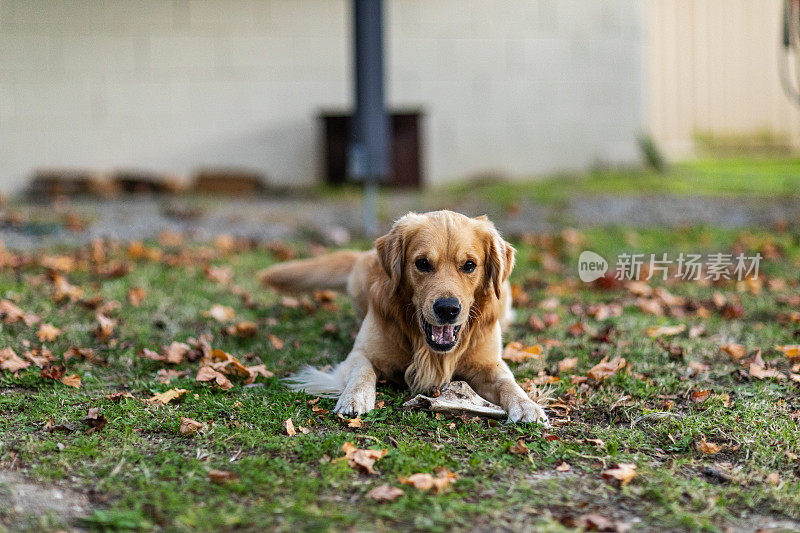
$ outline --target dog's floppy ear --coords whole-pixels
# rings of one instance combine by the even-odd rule
[[[396,290],[399,285],[403,273],[404,253],[403,230],[396,224],[389,233],[381,237],[376,240],[376,248],[379,260],[384,270],[391,281],[392,289]]]
[[[491,281],[495,295],[499,300],[501,293],[501,289],[502,285],[508,278],[513,268],[515,261],[515,250],[512,245],[502,239],[496,230],[493,227],[487,238],[487,251],[485,264],[486,274],[487,278]]]

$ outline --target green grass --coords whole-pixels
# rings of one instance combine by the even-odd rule
[[[546,203],[560,203],[579,195],[634,195],[667,194],[733,197],[740,196],[770,197],[779,196],[795,197],[800,189],[800,160],[792,159],[736,160],[738,159],[698,161],[676,164],[663,174],[651,169],[604,169],[582,173],[564,173],[553,176],[510,184],[502,182],[468,183],[445,188],[444,193],[493,199],[505,205],[524,199],[528,199]]]
[[[785,452],[800,454],[800,383],[747,379],[717,346],[730,340],[763,350],[763,358],[788,374],[788,361],[771,346],[798,342],[800,325],[782,325],[776,317],[793,309],[783,298],[798,291],[800,243],[793,233],[736,232],[705,227],[679,232],[606,228],[586,232],[580,245],[567,244],[559,235],[538,237],[535,245],[519,243],[519,264],[511,279],[531,298],[505,339],[532,343],[554,338],[563,344],[547,349],[544,367],[551,373],[565,356],[579,358],[574,375],[584,375],[604,354],[625,356],[633,372],[619,373],[600,386],[571,385],[568,377],[550,386],[559,401],[575,400],[569,420],[553,429],[448,418],[401,410],[409,393],[380,384],[378,398],[386,406],[363,416],[365,426],[354,430],[331,414],[315,414],[308,395],[287,391],[278,379],[307,363],[325,366],[346,356],[358,321],[345,299],[336,300],[338,308],[288,307],[256,284],[255,272],[275,261],[269,252],[256,247],[226,254],[211,248],[187,247],[191,260],[176,261],[180,250],[169,250],[161,261],[134,261],[131,273],[109,280],[80,265],[66,276],[89,296],[119,301],[122,307],[111,315],[119,322],[110,341],[100,343],[92,334],[95,313],[79,303],[54,303],[44,269],[34,259],[0,270],[0,296],[62,329],[62,336],[46,345],[58,358],[71,345],[95,347],[104,364],[73,358],[66,363],[67,372],[82,375],[80,390],[41,377],[34,366],[15,375],[0,370],[0,465],[42,485],[61,484],[90,495],[95,510],[73,525],[95,529],[235,530],[335,530],[566,529],[580,514],[597,513],[640,530],[716,530],[758,527],[768,519],[800,523],[800,463]],[[626,290],[600,290],[576,281],[577,253],[588,247],[608,258],[622,251],[727,251],[741,247],[749,251],[773,248],[782,254],[762,264],[763,275],[787,280],[788,290],[741,293],[733,282],[710,287],[684,282],[668,288],[672,293],[703,302],[719,291],[729,299],[740,298],[745,311],[741,317],[659,317],[642,313]],[[224,391],[194,381],[198,362],[176,365],[190,374],[164,386],[155,376],[166,365],[137,355],[142,348],[154,348],[202,334],[214,335],[213,344],[251,364],[263,362],[276,376]],[[706,325],[706,336],[669,338],[687,351],[684,360],[673,360],[643,331],[650,325]],[[460,478],[442,494],[427,494],[400,484],[397,477],[442,467],[455,471]],[[237,320],[254,320],[260,328],[255,338],[243,339],[222,335],[223,324],[201,315],[215,302],[235,308]],[[387,448],[389,453],[375,465],[380,475],[359,474],[340,459],[346,440],[363,447]],[[20,516],[6,507],[0,486],[0,529],[56,530],[64,526],[58,516]],[[2,325],[0,345],[24,353],[27,343],[37,347],[36,329],[19,324]],[[529,316],[546,312],[536,306],[556,293],[560,323],[540,333],[527,326]],[[620,462],[636,463],[639,473],[629,485],[619,488],[601,479],[602,470]],[[620,303],[623,315],[601,321],[576,315],[574,305]],[[617,333],[613,344],[592,341],[588,332],[574,338],[566,330],[579,319],[595,331],[610,323]],[[393,503],[375,503],[364,495],[383,483],[404,487],[405,494]],[[207,280],[203,265],[232,266],[236,288]],[[191,392],[164,407],[145,404],[140,400],[177,386]],[[104,429],[89,435],[81,420],[93,405],[109,420]],[[181,415],[206,423],[206,431],[191,438],[178,432]],[[718,455],[702,455],[694,446],[703,437],[727,447]],[[239,480],[220,485],[208,481],[209,469],[234,471]],[[140,308],[129,304],[125,295],[135,285],[148,290]],[[511,364],[518,378],[536,377],[536,364]],[[563,265],[557,273],[541,268],[545,249]],[[287,436],[282,423],[289,417],[310,433]],[[48,432],[43,428],[49,420],[75,428],[72,433]],[[711,398],[699,404],[688,399],[691,391],[712,389]],[[689,361],[708,363],[710,370],[689,378]],[[507,450],[521,437],[531,451],[526,457]],[[136,397],[112,401],[103,397],[122,390]],[[123,249],[108,249],[113,260],[129,262]],[[286,345],[276,350],[267,335],[278,336]],[[64,251],[85,261],[87,250]],[[572,467],[566,474],[554,469],[564,461]],[[335,402],[324,398],[317,405],[330,410]],[[236,293],[252,295],[249,305]],[[305,243],[292,243],[302,255]],[[777,485],[766,479],[777,472]]]

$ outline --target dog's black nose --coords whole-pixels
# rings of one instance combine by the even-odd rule
[[[449,297],[451,298],[441,298],[436,300],[433,305],[433,310],[437,317],[443,322],[450,322],[454,321],[461,311],[461,304],[457,298]]]

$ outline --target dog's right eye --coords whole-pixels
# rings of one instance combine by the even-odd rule
[[[418,270],[422,272],[429,272],[433,270],[432,266],[428,260],[423,258],[415,260],[415,265]]]

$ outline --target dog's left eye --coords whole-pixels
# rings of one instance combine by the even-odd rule
[[[475,270],[476,266],[476,264],[472,261],[467,261],[461,268],[461,270],[465,273],[471,273]]]

